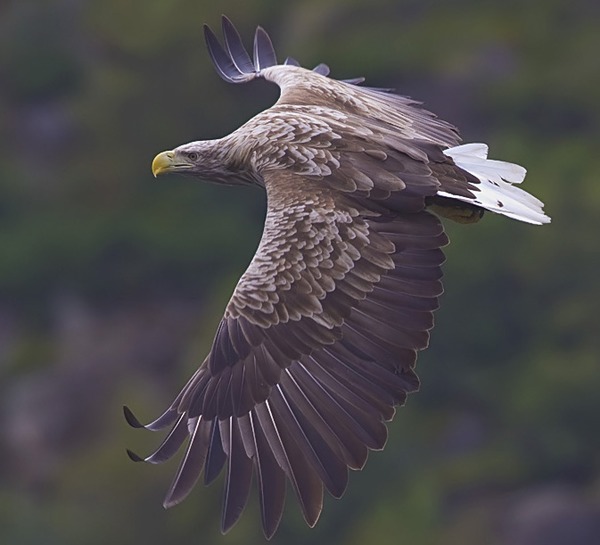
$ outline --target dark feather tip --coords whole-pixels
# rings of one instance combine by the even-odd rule
[[[225,51],[213,31],[206,25],[204,25],[204,35],[211,60],[220,76],[226,81],[235,83],[235,82],[240,80],[241,73],[235,65],[227,51]]]
[[[284,65],[288,65],[300,67],[301,66],[300,64],[295,58],[291,57],[287,57],[284,62]]]
[[[124,416],[128,424],[132,427],[137,429],[142,428],[144,428],[144,425],[136,418],[132,412],[127,406],[123,406],[123,410]]]
[[[330,69],[328,65],[324,63],[320,63],[320,64],[316,66],[313,68],[313,72],[317,73],[324,76],[328,76],[330,72]]]
[[[231,21],[224,15],[222,17],[222,30],[224,39],[228,54],[236,67],[242,74],[254,74],[256,70],[252,60],[244,46],[239,33]]]
[[[259,71],[265,68],[278,65],[273,45],[269,36],[263,28],[259,26],[256,30],[254,41],[254,61],[255,69]]]
[[[142,462],[146,461],[141,457],[129,449],[126,449],[127,454],[131,461],[132,460],[134,462]]]

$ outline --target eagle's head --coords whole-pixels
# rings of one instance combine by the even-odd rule
[[[178,173],[203,178],[207,180],[224,181],[231,177],[235,174],[229,169],[224,156],[225,150],[220,139],[193,142],[182,145],[172,150],[160,152],[154,159],[152,163],[152,172],[155,177],[165,173]]]

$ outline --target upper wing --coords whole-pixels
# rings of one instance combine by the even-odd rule
[[[238,520],[247,500],[253,471],[257,474],[264,533],[269,538],[277,528],[283,512],[286,476],[291,483],[308,524],[314,526],[322,509],[323,486],[336,498],[347,488],[348,468],[361,469],[370,449],[382,449],[388,436],[384,422],[392,418],[395,406],[404,402],[406,394],[418,388],[418,380],[413,370],[417,351],[426,347],[441,286],[442,247],[447,241],[439,219],[424,210],[424,196],[419,209],[404,215],[378,204],[371,207],[357,190],[339,190],[286,170],[264,173],[269,205],[263,236],[256,255],[234,291],[206,361],[163,416],[146,427],[156,430],[172,424],[172,430],[158,450],[144,460],[157,464],[171,458],[189,435],[188,446],[165,502],[168,507],[184,499],[203,470],[207,484],[227,465],[222,527],[225,532]],[[329,184],[345,185],[343,167],[330,174]],[[365,165],[382,160],[361,152]],[[127,410],[129,423],[140,425]]]
[[[256,28],[253,50],[253,58],[248,54],[237,31],[229,19],[223,15],[222,24],[224,48],[208,25],[204,26],[205,37],[210,56],[220,76],[230,83],[243,83],[256,78],[263,78],[279,85],[281,89],[280,105],[306,105],[327,107],[356,116],[381,128],[386,126],[390,129],[402,132],[405,138],[435,143],[443,147],[450,147],[459,144],[461,140],[455,127],[422,108],[419,103],[409,98],[391,93],[389,89],[380,89],[358,86],[365,78],[357,78],[339,81],[328,77],[329,69],[326,64],[320,64],[311,71],[300,67],[297,61],[288,57],[283,64],[278,64],[272,43],[267,33],[260,27]]]

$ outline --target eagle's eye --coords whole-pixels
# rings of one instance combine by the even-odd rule
[[[188,158],[190,161],[195,162],[198,160],[199,156],[199,154],[195,152],[191,152],[189,153],[188,154]]]

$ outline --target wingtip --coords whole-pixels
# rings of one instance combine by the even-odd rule
[[[146,460],[145,459],[141,457],[131,450],[130,449],[126,449],[127,456],[128,456],[130,460],[137,463],[138,462],[143,462]]]
[[[204,24],[203,27],[204,36],[206,45],[212,62],[216,65],[213,52],[213,49],[218,42],[218,38],[214,32],[208,24]],[[217,70],[220,72],[217,66]]]
[[[212,30],[210,26],[206,23],[204,23],[202,27],[206,43],[207,43],[208,46],[208,39],[207,35],[210,34],[214,37],[216,38],[216,36],[214,32]]]
[[[329,66],[328,65],[324,63],[320,63],[311,70],[316,73],[326,77],[329,76],[330,70]]]
[[[177,499],[176,500],[172,499],[170,495],[165,498],[165,499],[162,504],[164,509],[169,509],[175,506],[180,503],[181,500]]]
[[[225,47],[224,48],[216,35],[208,25],[204,25],[204,33],[207,49],[212,62],[220,77],[229,83],[240,83],[248,81],[252,79],[256,76],[256,71],[252,62],[249,56],[243,47],[239,34],[229,19],[225,17],[222,20],[222,28],[224,37]]]
[[[234,517],[233,520],[226,519],[224,518],[221,523],[221,526],[220,531],[222,535],[226,535],[231,529],[234,526],[238,519],[237,517]]]
[[[295,58],[288,56],[285,60],[283,64],[285,65],[292,66],[300,67],[301,66],[300,64]]]
[[[256,74],[256,68],[242,41],[240,34],[235,26],[229,18],[222,16],[222,32],[227,52],[232,62],[240,73],[247,76]]]
[[[261,26],[257,26],[254,38],[254,64],[257,72],[268,67],[278,65],[274,48],[270,36]]]
[[[277,515],[271,518],[267,517],[266,519],[263,512],[262,522],[262,526],[263,534],[266,540],[270,541],[277,531],[281,522],[283,514],[283,507]]]
[[[133,413],[128,407],[124,405],[123,407],[123,411],[125,419],[130,426],[137,429],[142,428],[144,428],[144,425],[137,419]]]
[[[267,529],[263,528],[263,534],[264,536],[266,541],[270,541],[276,532],[277,531],[277,527],[276,527],[272,529]]]

